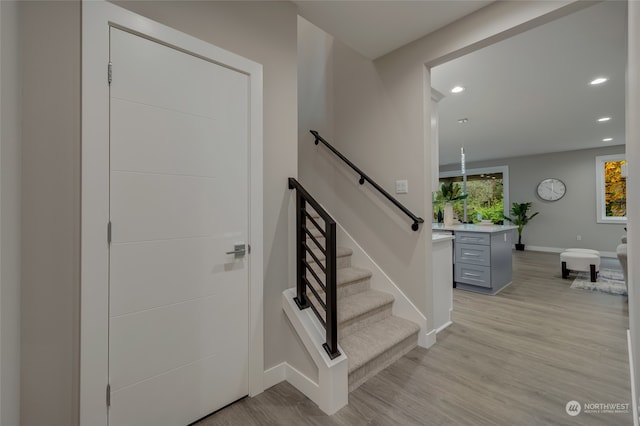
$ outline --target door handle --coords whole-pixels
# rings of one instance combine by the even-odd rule
[[[246,247],[244,243],[239,243],[234,245],[234,250],[232,251],[226,252],[226,254],[233,254],[236,258],[245,256],[246,252]]]

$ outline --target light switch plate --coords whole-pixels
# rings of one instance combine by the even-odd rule
[[[396,194],[407,194],[408,192],[408,181],[406,180],[396,180]]]

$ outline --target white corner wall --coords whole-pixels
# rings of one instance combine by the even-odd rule
[[[640,3],[636,1],[628,1],[628,51],[626,121],[626,150],[629,169],[627,196],[628,216],[628,255],[630,259],[638,259],[640,255],[640,191],[638,187],[640,180],[640,123],[637,118],[640,114]],[[632,382],[635,386],[635,396],[640,395],[640,291],[637,286],[640,281],[640,262],[635,261],[628,264],[629,282],[629,315],[633,370],[636,376]],[[634,414],[637,414],[638,399],[634,403]],[[638,419],[634,417],[634,424],[638,425]]]
[[[0,425],[20,425],[20,199],[21,147],[20,62],[18,29],[19,15],[19,4],[14,1],[1,1],[0,6],[0,200]]]

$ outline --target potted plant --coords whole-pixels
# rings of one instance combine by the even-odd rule
[[[512,218],[505,215],[503,215],[505,219],[511,222],[518,227],[518,242],[515,246],[517,250],[523,251],[525,246],[521,241],[522,233],[524,226],[534,217],[540,213],[536,212],[529,216],[528,217],[527,213],[532,204],[531,202],[522,203],[518,203],[514,202],[512,205],[511,212]]]
[[[450,226],[454,224],[453,213],[453,208],[451,202],[455,201],[462,200],[468,197],[468,194],[462,193],[461,187],[457,184],[452,181],[450,182],[443,182],[437,194],[437,201],[445,201],[444,216],[444,222],[445,226]]]

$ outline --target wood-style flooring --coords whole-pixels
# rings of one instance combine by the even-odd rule
[[[553,425],[633,425],[630,404],[628,413],[583,413],[571,418],[565,411],[566,403],[573,400],[583,403],[631,403],[626,332],[628,325],[627,297],[570,289],[571,280],[562,280],[558,254],[514,251],[514,283],[494,297],[454,289],[453,324],[437,335],[437,343],[429,349],[417,348],[350,394],[349,405],[332,416],[325,415],[307,398],[286,382],[280,383],[254,398],[246,398],[199,422],[198,426],[225,425]]]

